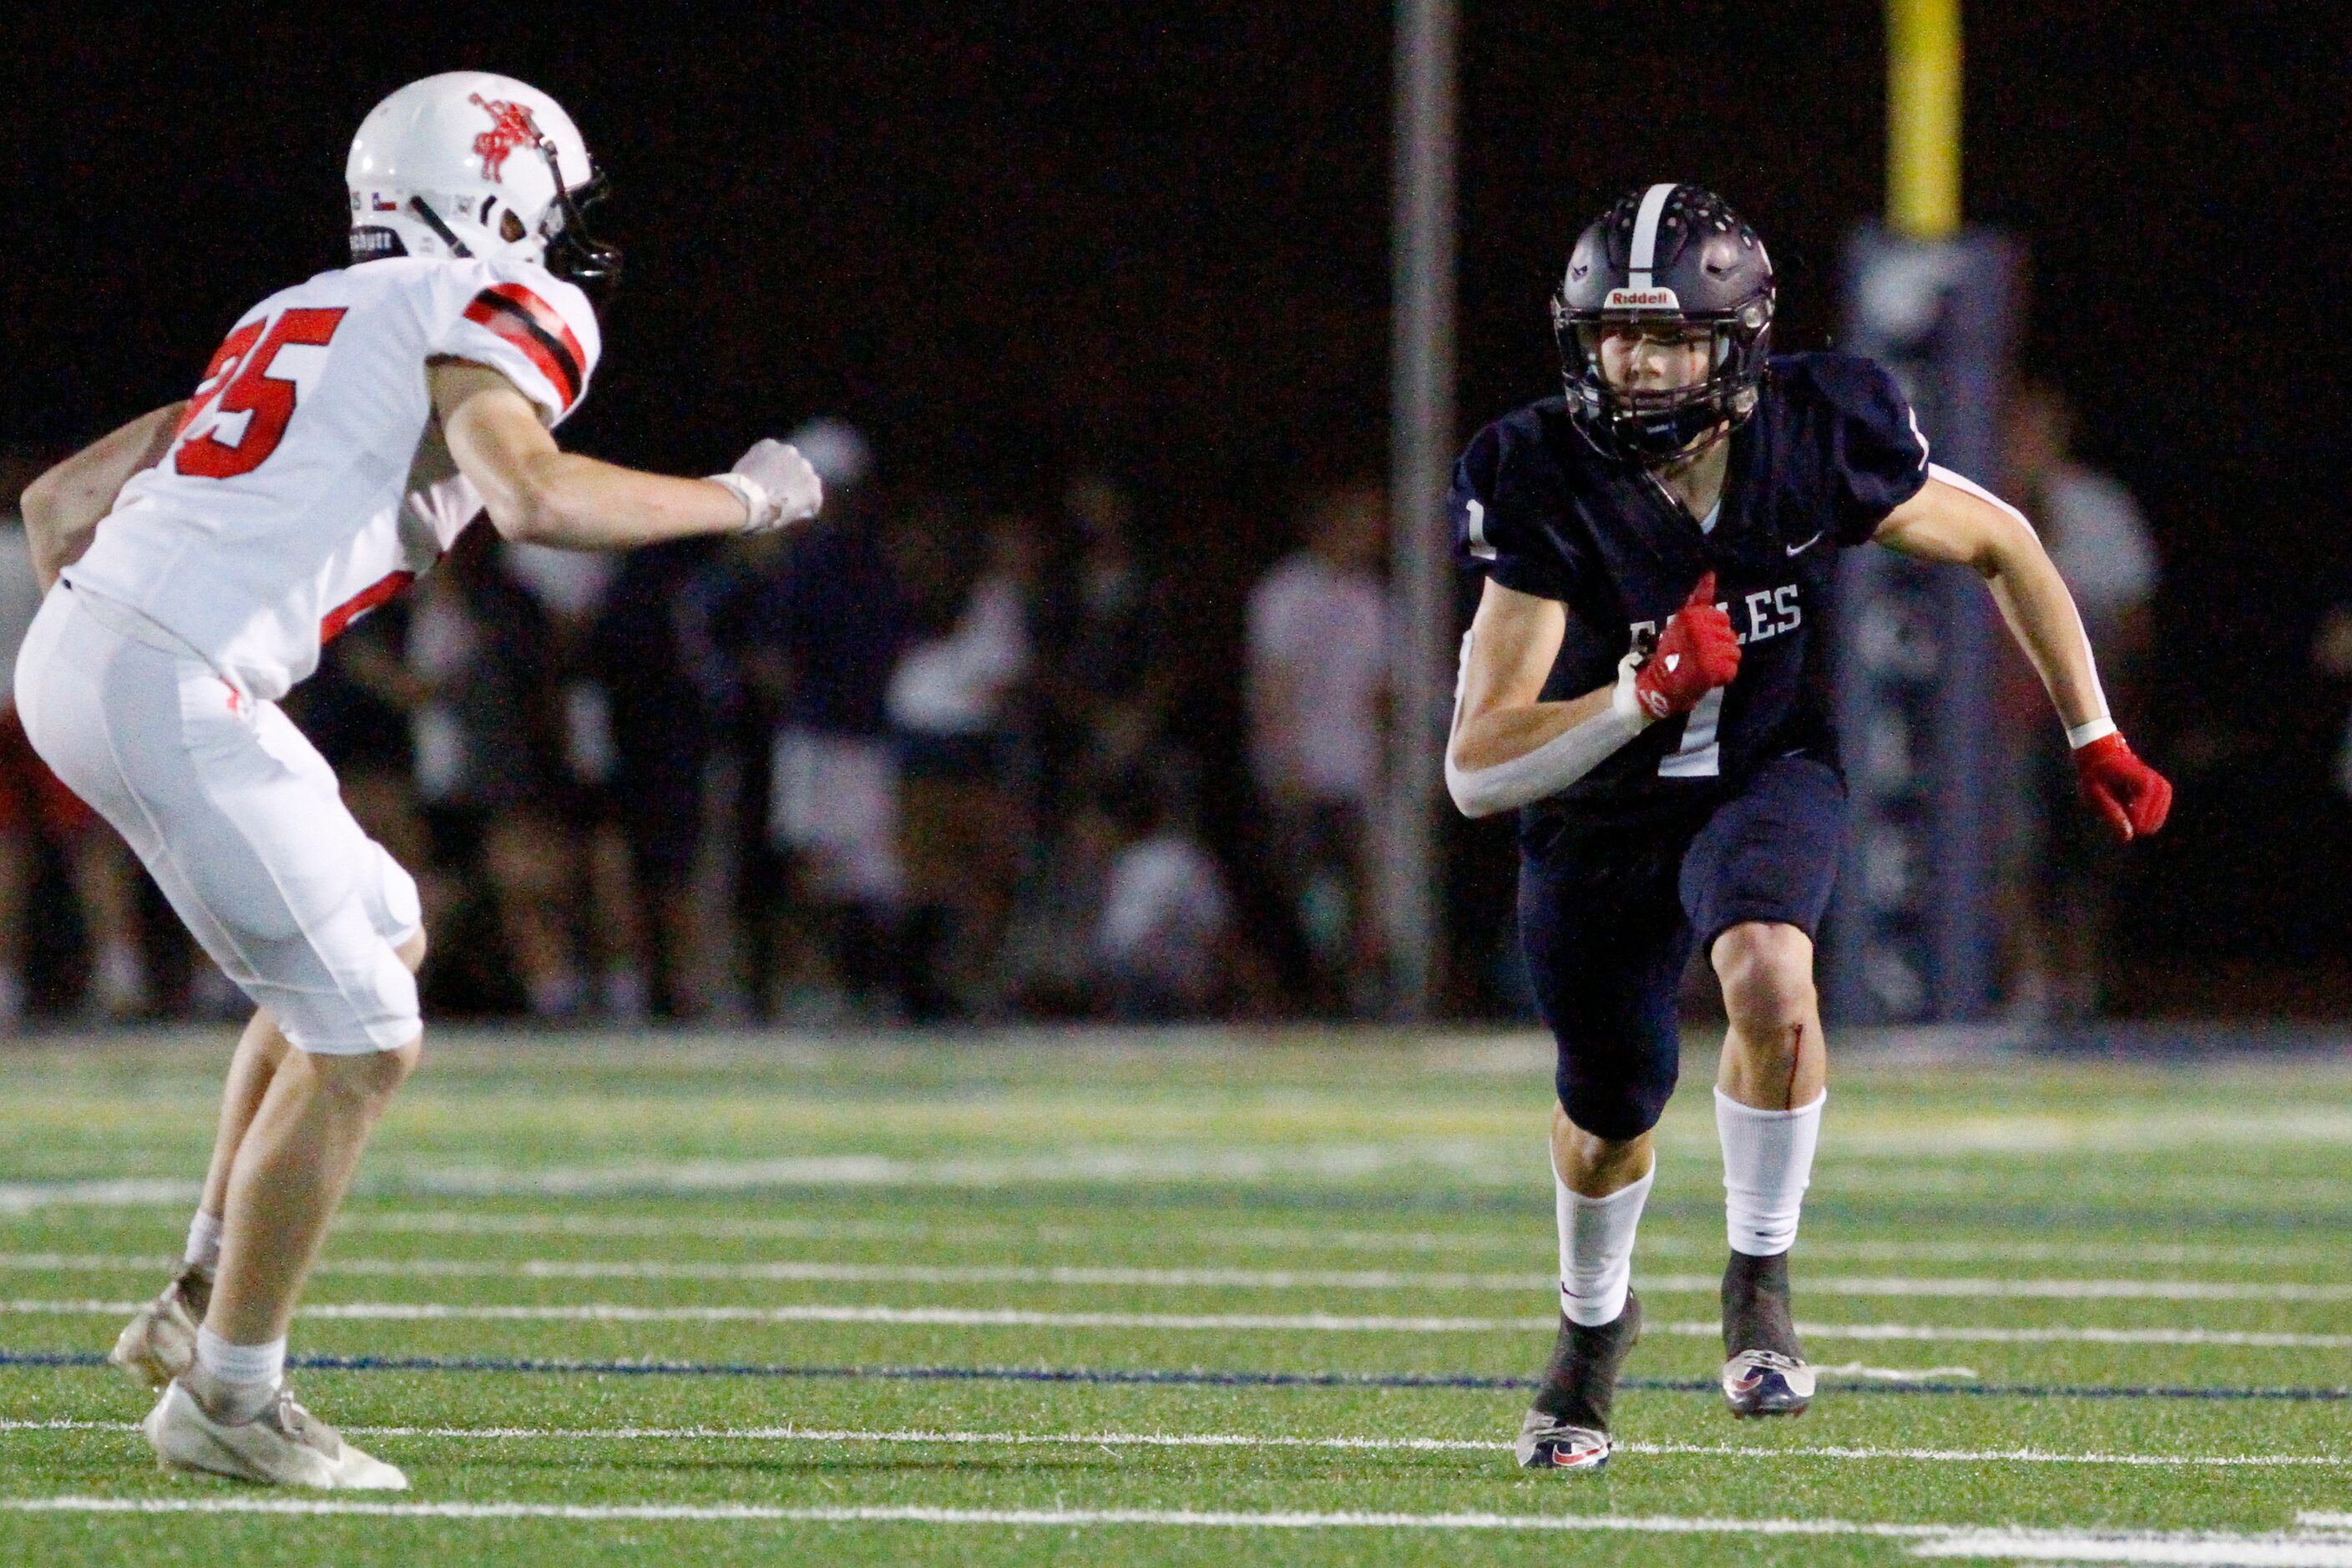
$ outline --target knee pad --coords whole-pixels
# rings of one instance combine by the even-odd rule
[[[239,982],[257,1004],[272,1011],[291,1045],[306,1052],[320,1055],[358,1055],[401,1047],[422,1035],[421,1014],[415,980],[390,946],[380,942],[367,963],[338,973],[332,990],[279,986],[259,979]]]
[[[1604,1057],[1571,1050],[1564,1041],[1559,1047],[1555,1086],[1561,1107],[1576,1128],[1603,1139],[1626,1142],[1655,1127],[1676,1083],[1679,1070],[1679,1037],[1667,1047],[1653,1041],[1643,1047]]]
[[[420,894],[413,877],[379,844],[369,841],[373,863],[359,877],[360,891],[372,925],[389,945],[398,947],[422,928],[423,921]]]

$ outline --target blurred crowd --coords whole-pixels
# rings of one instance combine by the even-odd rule
[[[1374,482],[1326,482],[1295,499],[1288,542],[1224,594],[1229,614],[1185,613],[1204,575],[1116,479],[1082,471],[1020,507],[881,480],[874,452],[849,424],[820,419],[793,435],[828,489],[822,519],[784,535],[595,556],[506,542],[480,521],[411,593],[353,624],[286,707],[335,767],[354,816],[418,878],[435,944],[423,979],[428,1005],[446,1015],[808,1023],[1381,1016],[1387,1005],[1381,923],[1369,908],[1390,699],[1385,495]],[[32,1015],[123,1019],[237,1014],[243,1001],[202,959],[115,836],[41,767],[8,706],[0,707],[0,1031]],[[2020,1021],[2082,1019],[2115,1008],[2119,857],[2073,802],[2072,767],[2033,672],[2009,658],[1999,703],[2012,766],[2003,820],[2003,1007]],[[2075,455],[2074,412],[2053,387],[2021,386],[2006,413],[2003,487],[2032,517],[2083,612],[2118,721],[2142,725],[2158,560],[2147,523],[2125,487]],[[1507,877],[1454,910],[1464,952],[1454,1010],[1527,1012],[1513,958]],[[0,531],[0,651],[10,662],[39,598],[19,533]],[[2314,659],[2330,676],[2352,669],[2352,609],[2322,626]],[[5,458],[5,493],[13,499],[38,465]],[[1500,868],[1507,837],[1466,840]],[[1213,720],[1201,716],[1203,684],[1220,689]]]
[[[335,768],[354,816],[417,877],[435,942],[422,984],[437,1012],[547,1018],[911,1022],[1028,1017],[1157,1020],[1377,1010],[1383,958],[1364,903],[1388,683],[1384,499],[1377,486],[1339,484],[1301,500],[1297,542],[1249,591],[1239,647],[1217,652],[1247,719],[1244,867],[1202,828],[1202,761],[1183,739],[1171,601],[1183,572],[1118,482],[1083,473],[1026,510],[879,483],[875,456],[855,427],[821,419],[793,436],[824,477],[828,504],[816,524],[781,535],[593,556],[504,542],[482,521],[409,594],[352,625],[285,706]],[[39,766],[10,710],[0,721],[0,1027],[37,1011],[82,1016],[235,1014],[240,1000],[186,942],[118,840]],[[10,660],[38,601],[19,533],[0,536],[0,634]]]
[[[2005,799],[2000,921],[2006,951],[2001,989],[2005,1014],[2021,1023],[2080,1022],[2115,1010],[2123,991],[2116,937],[2116,900],[2127,860],[2076,797],[2072,756],[2038,678],[2008,637],[2000,640],[1999,731],[2008,743],[2011,775]],[[2148,658],[2160,563],[2147,521],[2128,489],[2077,453],[2076,411],[2063,393],[2049,384],[2030,382],[2016,387],[2004,410],[2001,452],[2003,491],[2031,518],[2074,597],[2094,649],[2112,713],[2126,734],[2147,734]]]

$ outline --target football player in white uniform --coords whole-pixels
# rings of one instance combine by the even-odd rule
[[[401,1471],[356,1449],[295,1404],[284,1382],[286,1336],[301,1289],[374,1121],[418,1059],[422,1036],[414,973],[425,949],[415,885],[344,809],[330,768],[276,705],[317,664],[321,645],[430,566],[478,510],[507,537],[577,549],[618,549],[689,536],[768,531],[814,516],[822,499],[818,478],[793,447],[767,440],[712,480],[655,477],[562,451],[549,433],[583,396],[598,359],[599,325],[580,283],[610,279],[618,258],[586,237],[579,208],[595,175],[574,122],[548,95],[504,76],[459,71],[413,82],[379,104],[361,126],[348,162],[353,263],[270,296],[237,321],[189,399],[136,420],[44,475],[25,495],[28,541],[48,592],[16,668],[17,702],[35,746],[58,774],[124,834],[208,953],[257,1005],[229,1074],[214,1155],[181,1276],[123,1331],[111,1360],[163,1394],[143,1426],[163,1464],[277,1484],[404,1488]]]

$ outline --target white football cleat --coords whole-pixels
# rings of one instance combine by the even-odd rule
[[[121,1332],[107,1360],[137,1386],[151,1391],[160,1390],[193,1365],[197,1328],[205,1311],[211,1291],[211,1276],[190,1264],[152,1300],[142,1306]]]
[[[1722,1369],[1721,1385],[1733,1414],[1743,1417],[1801,1414],[1807,1408],[1816,1391],[1816,1371],[1802,1360],[1769,1350],[1748,1350],[1730,1358]]]
[[[231,1425],[213,1418],[181,1381],[173,1380],[141,1426],[165,1469],[200,1471],[265,1484],[341,1489],[406,1490],[408,1483],[403,1471],[358,1449],[301,1406],[283,1383],[269,1405],[252,1420]]]
[[[1528,1412],[1515,1445],[1515,1454],[1521,1468],[1597,1472],[1605,1468],[1613,1450],[1613,1441],[1605,1430],[1561,1422],[1538,1411]]]

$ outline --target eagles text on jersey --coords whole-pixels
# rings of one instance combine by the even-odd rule
[[[1889,512],[1918,491],[1927,479],[1927,445],[1893,378],[1872,362],[1833,353],[1774,356],[1759,409],[1733,433],[1723,496],[1712,529],[1704,530],[1640,464],[1601,457],[1577,431],[1559,396],[1525,406],[1481,430],[1455,465],[1450,505],[1458,562],[1510,589],[1562,602],[1570,612],[1562,646],[1541,696],[1564,700],[1611,683],[1627,648],[1656,633],[1708,569],[1744,649],[1738,677],[1682,718],[1656,724],[1574,786],[1531,809],[1594,823],[1641,823],[1716,797],[1766,759],[1798,752],[1837,765],[1830,675],[1832,593],[1837,550],[1866,542]]]

